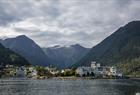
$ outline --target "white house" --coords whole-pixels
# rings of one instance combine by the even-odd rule
[[[34,68],[33,71],[31,73],[32,78],[37,78],[37,74],[38,75],[36,70]]]
[[[80,75],[82,77],[85,73],[83,69],[85,69],[83,67],[79,67],[76,69],[76,73]]]
[[[109,75],[120,77],[123,77],[123,74],[119,72],[118,71],[116,67],[112,66],[107,68],[109,68],[108,76]]]
[[[91,62],[91,67],[83,67],[85,66],[77,68],[76,73],[80,75],[81,76],[85,75],[86,76],[92,75],[91,76],[95,75],[99,75],[103,74],[103,69],[100,65],[100,63],[97,63],[94,61]]]
[[[92,62],[91,63],[91,67],[96,75],[100,75],[104,73],[103,72],[104,68],[102,67],[101,67],[100,63]]]
[[[32,76],[37,76],[37,71],[34,69],[32,72]]]
[[[97,62],[93,61],[91,63],[91,68],[96,68],[96,63]]]
[[[77,67],[76,73],[80,75],[80,76],[84,76],[85,74],[85,76],[94,75],[94,69],[90,67],[79,67],[78,69]]]
[[[61,70],[61,73],[64,73],[65,71],[66,70]]]
[[[37,70],[33,67],[29,67],[29,71],[31,72],[31,77],[37,77]]]
[[[116,67],[112,67],[114,66],[110,67],[110,74],[114,76],[118,75],[117,74],[117,70]]]

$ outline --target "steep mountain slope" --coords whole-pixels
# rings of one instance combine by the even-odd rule
[[[20,65],[18,66],[25,65],[29,65],[29,62],[24,59],[24,58],[10,50],[5,48],[1,43],[0,46],[0,64],[3,63],[3,64],[7,64]]]
[[[58,45],[53,47],[45,48],[43,48],[43,49],[46,54],[53,64],[60,68],[66,68],[72,65],[82,57],[86,54],[88,54],[86,53],[90,50],[89,48],[85,48],[79,45],[80,44],[76,44],[74,45],[68,46],[64,46],[62,47]]]
[[[126,60],[122,62],[121,62],[116,65],[118,69],[122,72],[124,73],[122,74],[129,75],[131,77],[139,77],[140,79],[140,57],[138,58],[134,58],[130,60]]]
[[[35,42],[24,35],[20,35],[22,36],[19,36],[15,38],[10,38],[6,39],[1,42],[5,47],[10,49],[19,54],[29,61],[32,65],[37,65],[48,66],[49,64],[47,57],[43,51]]]
[[[109,65],[115,65],[113,64],[128,60],[132,60],[132,59],[140,57],[140,21],[134,21],[129,23],[123,27],[120,28],[115,32],[111,35],[105,39],[100,43],[91,49],[91,51],[77,63],[73,66],[88,65],[90,65],[90,62],[94,60],[95,61],[102,63],[104,65],[108,64]]]

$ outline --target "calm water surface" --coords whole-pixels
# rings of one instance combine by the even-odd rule
[[[36,80],[10,79],[0,79],[0,95],[136,95],[137,92],[140,92],[140,80],[84,80],[80,79],[76,80],[58,80],[52,79],[40,80]]]

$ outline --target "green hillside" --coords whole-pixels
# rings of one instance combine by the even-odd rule
[[[7,64],[20,65],[29,65],[29,64],[24,58],[10,50],[6,48],[2,45],[0,43],[0,64],[3,63],[3,64]]]

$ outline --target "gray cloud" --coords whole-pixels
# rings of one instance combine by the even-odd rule
[[[68,45],[78,43],[86,47],[91,47],[97,44],[120,27],[131,21],[140,19],[140,1],[138,0],[105,0],[107,1],[99,0],[24,0],[26,1],[18,0],[14,0],[14,2],[11,0],[1,0],[0,3],[0,30],[1,28],[0,36],[14,36],[22,34],[26,35],[30,37],[34,40],[40,45],[44,47],[45,46],[46,47],[58,44],[64,45]]]

